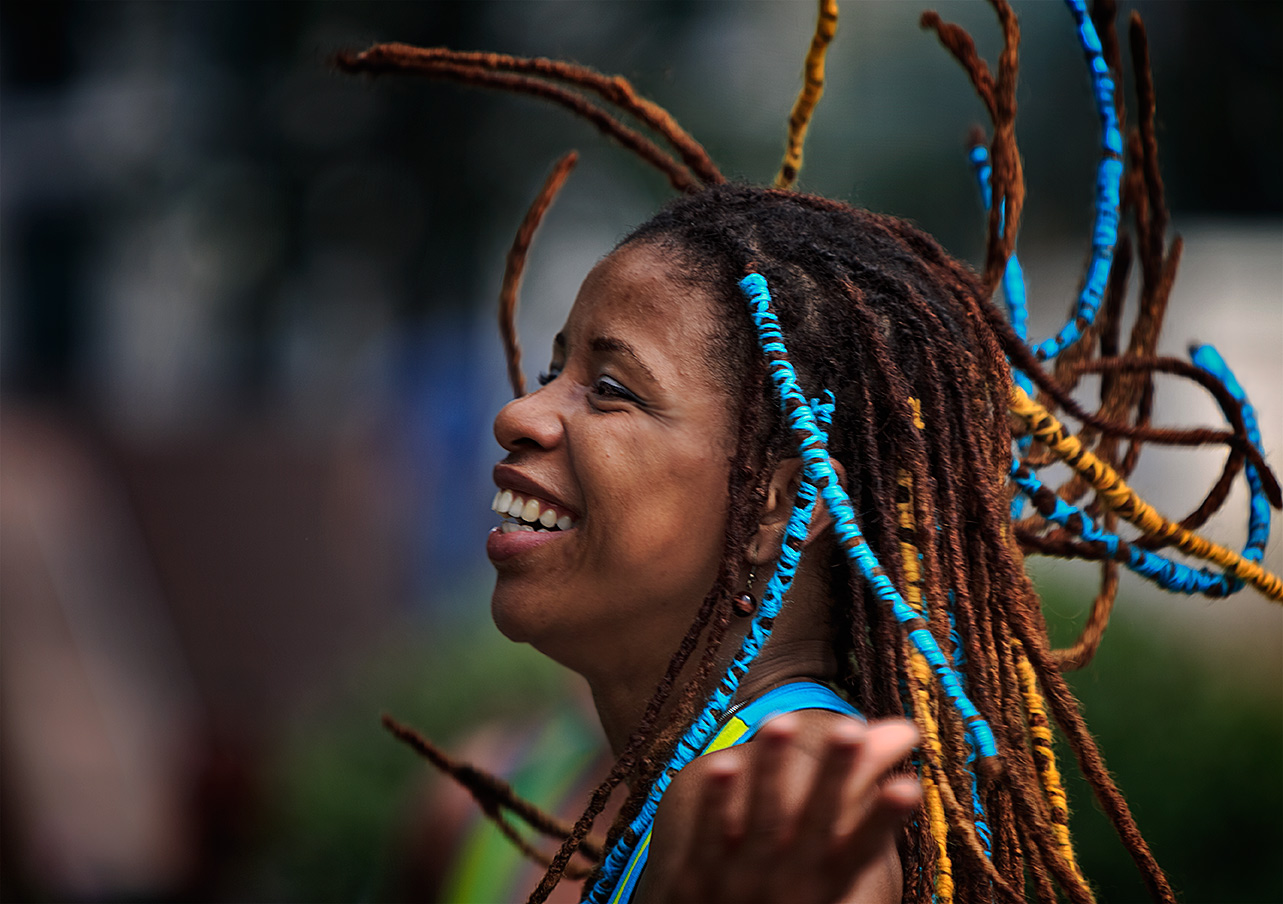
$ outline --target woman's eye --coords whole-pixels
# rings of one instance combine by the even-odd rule
[[[598,377],[592,386],[592,392],[600,398],[614,400],[620,400],[634,402],[640,402],[639,398],[623,385],[611,377],[603,375]]]

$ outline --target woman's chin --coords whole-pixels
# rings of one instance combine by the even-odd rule
[[[491,613],[493,622],[500,632],[508,639],[514,642],[521,643],[529,642],[529,627],[526,619],[522,618],[519,611],[520,605],[519,601],[508,599],[500,586],[496,586],[491,602]]]
[[[567,668],[582,674],[590,666],[597,645],[584,642],[583,636],[568,625],[565,613],[558,615],[553,602],[536,600],[529,594],[504,586],[506,582],[501,579],[497,584],[491,600],[491,613],[494,624],[503,636],[514,643],[528,644],[540,653]]]
[[[500,575],[496,582],[491,601],[492,620],[500,632],[508,639],[514,642],[531,644],[542,652],[551,633],[564,629],[563,620],[557,618],[554,612],[554,603],[518,586],[520,581]]]

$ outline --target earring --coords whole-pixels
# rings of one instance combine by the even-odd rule
[[[732,607],[735,614],[740,617],[750,617],[757,611],[758,601],[751,591],[756,580],[755,566],[750,566],[750,572],[747,586],[744,592],[733,598]]]

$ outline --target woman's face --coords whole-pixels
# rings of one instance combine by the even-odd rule
[[[488,537],[487,551],[498,573],[491,609],[497,625],[510,639],[526,642],[590,678],[595,669],[652,670],[668,660],[714,580],[722,550],[729,463],[734,448],[728,392],[708,364],[715,330],[715,300],[668,276],[671,265],[654,245],[625,245],[598,264],[585,279],[562,332],[557,337],[543,388],[506,404],[495,420],[495,435],[508,454],[494,470],[498,504],[511,513]]]

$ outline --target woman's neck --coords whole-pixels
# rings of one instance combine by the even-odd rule
[[[829,616],[832,604],[827,577],[808,562],[810,555],[803,559],[770,638],[739,685],[734,700],[748,701],[779,685],[801,680],[830,681],[837,676],[837,662],[832,646]],[[651,697],[669,662],[659,663],[653,676],[633,674],[623,675],[609,671],[587,677],[603,729],[615,755],[621,754],[633,732],[639,728]],[[713,680],[720,681],[749,627],[749,619],[733,621],[721,645]],[[694,651],[675,683],[657,723],[663,724],[669,718],[686,685],[695,679],[703,648]]]

